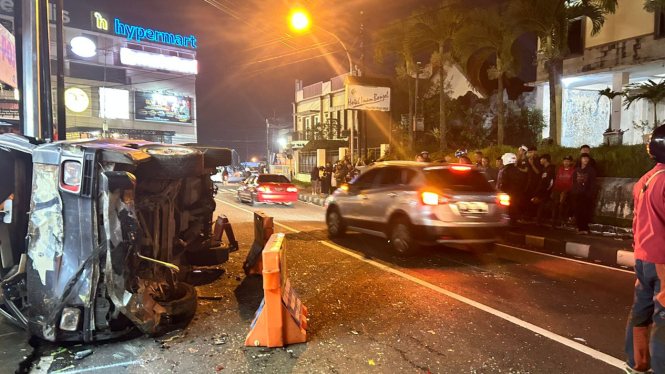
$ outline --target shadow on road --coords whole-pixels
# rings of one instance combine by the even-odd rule
[[[234,291],[234,294],[238,303],[240,317],[245,321],[253,319],[256,311],[258,308],[263,298],[263,279],[261,275],[249,275],[243,279],[243,280]]]

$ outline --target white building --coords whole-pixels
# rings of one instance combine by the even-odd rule
[[[192,35],[181,35],[168,31],[169,26],[152,29],[129,23],[119,14],[91,8],[85,1],[65,1],[65,71],[67,138],[74,139],[100,136],[104,131],[109,136],[118,138],[139,139],[168,143],[188,143],[197,141],[195,86],[198,68],[196,58],[196,38]],[[54,104],[55,110],[56,66],[56,43],[53,5],[51,5],[51,67]],[[1,0],[0,5],[0,22],[13,33],[13,14],[14,0]],[[3,101],[10,100],[4,95]]]
[[[650,79],[657,82],[665,78],[665,15],[645,12],[642,0],[620,0],[616,13],[607,15],[606,22],[600,33],[594,36],[589,32],[592,28],[589,19],[579,20],[571,23],[569,42],[571,54],[563,63],[563,88],[561,126],[559,133],[561,145],[577,147],[583,144],[598,145],[603,141],[603,134],[608,127],[611,112],[612,129],[627,131],[624,135],[624,144],[637,144],[643,142],[643,132],[634,128],[634,124],[644,120],[653,123],[653,105],[646,102],[635,102],[628,111],[623,107],[624,98],[620,96],[611,101],[604,97],[599,99],[598,91],[609,87],[615,91],[623,91],[626,84],[644,82]],[[549,137],[550,102],[546,71],[540,66],[535,84],[538,88],[538,105],[543,111],[547,125],[543,133],[543,137]],[[658,109],[659,118],[665,119],[665,106],[661,105]]]

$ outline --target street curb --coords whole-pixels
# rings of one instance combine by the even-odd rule
[[[565,254],[583,258],[604,264],[630,267],[634,267],[635,262],[633,252],[628,250],[621,250],[613,248],[608,248],[598,245],[593,245],[571,242],[519,233],[513,232],[509,232],[506,238],[506,243],[523,246],[540,251],[563,255]]]
[[[311,203],[315,205],[321,206],[323,207],[326,199],[316,196],[304,194],[299,194],[298,199],[300,201],[307,202]]]

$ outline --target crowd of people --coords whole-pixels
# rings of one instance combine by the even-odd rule
[[[313,167],[310,173],[310,179],[312,187],[312,195],[330,195],[340,186],[353,180],[369,165],[374,161],[366,160],[360,160],[355,164],[351,163],[347,157],[334,163],[327,161],[325,166]]]
[[[539,155],[536,147],[519,146],[517,154],[507,153],[495,160],[496,169],[489,165],[489,159],[483,156],[481,152],[476,152],[477,166],[497,189],[511,196],[512,203],[508,211],[514,224],[519,220],[535,220],[539,224],[551,223],[554,228],[565,224],[573,215],[580,235],[588,235],[590,223],[593,217],[595,197],[595,186],[597,174],[596,162],[591,155],[591,151],[588,145],[580,147],[580,156],[575,164],[572,155],[565,156],[559,165],[549,154]]]

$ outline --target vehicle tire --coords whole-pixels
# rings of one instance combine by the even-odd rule
[[[252,197],[251,195],[251,198],[249,202],[249,205],[253,207],[255,207],[257,204],[256,200],[253,195]]]
[[[162,317],[162,322],[159,324],[174,324],[190,320],[195,314],[198,302],[198,296],[195,288],[187,283],[179,282],[177,285],[178,289],[173,300],[167,301],[158,301],[158,304],[164,308],[166,312]]]
[[[239,193],[238,192],[237,197],[238,203],[242,204],[243,202],[242,198],[241,198]]]
[[[222,264],[228,261],[229,257],[229,249],[228,245],[224,243],[220,243],[220,245],[206,249],[195,251],[189,251],[185,253],[187,261],[190,265],[197,266],[212,266]]]
[[[412,226],[407,217],[397,217],[391,221],[390,228],[390,233],[389,237],[391,246],[395,253],[401,256],[408,256],[417,253],[420,248],[414,239],[413,234]]]
[[[223,166],[227,166],[232,164],[232,150],[225,148],[208,147],[204,148],[197,148],[203,153],[204,159],[204,168],[214,168]]]
[[[200,176],[203,172],[204,162],[203,155],[200,151],[191,148],[176,146],[149,146],[141,149],[151,156],[151,160],[139,166],[139,170],[145,175],[159,179],[179,179]]]
[[[327,223],[329,237],[334,238],[342,236],[346,230],[346,225],[338,208],[334,207],[329,209],[326,215],[326,225]]]

